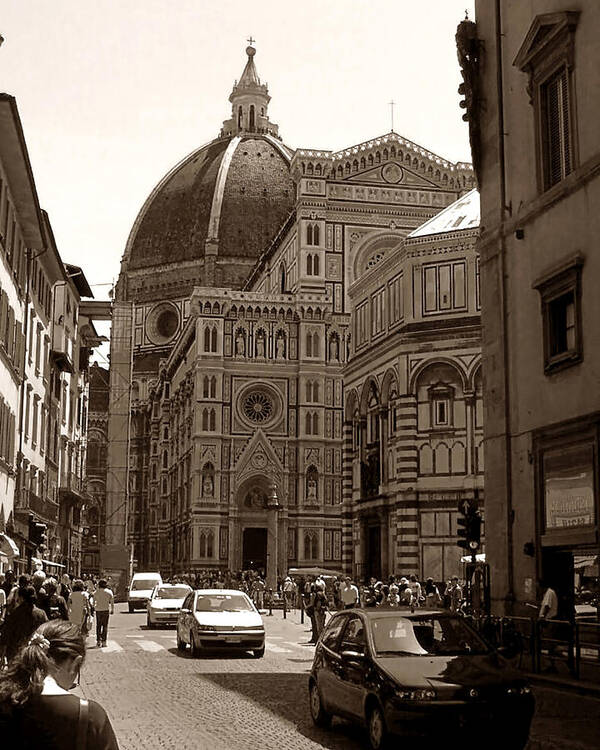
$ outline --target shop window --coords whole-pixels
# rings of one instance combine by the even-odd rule
[[[544,358],[544,370],[548,374],[577,363],[583,358],[581,326],[581,270],[583,263],[583,257],[577,254],[555,271],[534,283],[541,296]]]

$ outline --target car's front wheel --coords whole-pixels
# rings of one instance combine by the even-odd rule
[[[134,611],[134,605],[130,603],[129,603],[128,607],[129,611],[129,613],[133,613]]]
[[[154,625],[151,621],[149,616],[147,616],[147,627],[148,629],[152,629],[154,626]]]
[[[263,647],[259,649],[254,649],[253,654],[254,658],[261,658],[263,657],[265,652],[265,648],[263,644]]]
[[[309,688],[309,698],[311,718],[316,726],[325,728],[330,726],[332,718],[331,714],[326,711],[323,706],[319,690],[315,681],[311,681]]]
[[[191,658],[196,659],[200,657],[200,646],[197,644],[195,635],[191,630],[190,635],[190,654]]]
[[[369,745],[372,750],[384,750],[388,745],[389,736],[383,712],[379,704],[373,703],[368,711],[367,721],[367,725]]]

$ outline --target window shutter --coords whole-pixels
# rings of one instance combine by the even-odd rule
[[[552,186],[566,177],[572,171],[571,156],[571,143],[568,74],[565,66],[548,81],[545,87],[547,140],[547,187]]]

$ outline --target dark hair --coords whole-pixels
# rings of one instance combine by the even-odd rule
[[[48,579],[45,584],[45,589],[47,594],[50,596],[56,593],[57,589],[57,584],[56,580],[52,579]]]
[[[24,587],[30,584],[31,578],[28,574],[23,574],[18,577],[18,586],[20,587]]]
[[[31,585],[19,586],[17,594],[24,602],[33,606],[35,602],[37,595],[35,588]]]
[[[98,583],[99,588],[106,588],[107,584],[107,582],[105,579],[101,579]]]
[[[77,591],[83,591],[84,589],[84,585],[82,579],[78,579],[73,582],[73,586],[72,589],[74,592]]]
[[[85,640],[79,627],[73,623],[62,620],[52,620],[39,626],[27,645],[23,647],[2,675],[0,682],[0,705],[7,704],[14,706],[23,705],[33,697],[41,694],[44,680],[50,670],[50,661],[59,664],[78,656],[85,657]]]

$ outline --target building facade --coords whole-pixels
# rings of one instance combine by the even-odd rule
[[[483,421],[480,324],[479,259],[475,247],[479,226],[479,198],[474,189],[369,264],[365,272],[350,288],[352,331],[351,357],[344,370],[346,443],[344,515],[352,519],[353,570],[358,578],[383,578],[398,571],[444,582],[453,575],[462,575],[461,551],[457,546],[456,521],[463,501],[483,503]]]
[[[469,97],[474,153],[481,193],[482,234],[480,242],[483,307],[483,363],[485,384],[486,520],[495,533],[487,539],[494,610],[529,614],[526,604],[539,601],[540,590],[535,581],[542,576],[559,593],[559,617],[573,617],[576,587],[598,590],[599,516],[599,482],[600,345],[598,324],[600,303],[595,284],[600,277],[600,259],[596,246],[600,199],[600,141],[596,124],[600,87],[595,50],[600,29],[600,7],[590,0],[571,5],[555,0],[536,0],[527,4],[477,2],[477,25],[462,36],[466,79],[475,82]],[[477,69],[477,60],[483,56],[486,62]]]
[[[254,47],[247,48],[247,64],[230,97],[233,112],[216,140],[192,153],[161,180],[140,211],[126,247],[113,308],[109,406],[106,540],[113,544],[132,544],[137,564],[172,571],[253,565],[283,571],[289,566],[316,564],[350,569],[355,555],[345,453],[349,428],[344,416],[344,371],[354,355],[351,289],[412,232],[474,186],[470,164],[453,164],[394,133],[337,152],[288,148],[268,115],[269,94],[256,73]],[[468,350],[469,333],[459,343]]]

